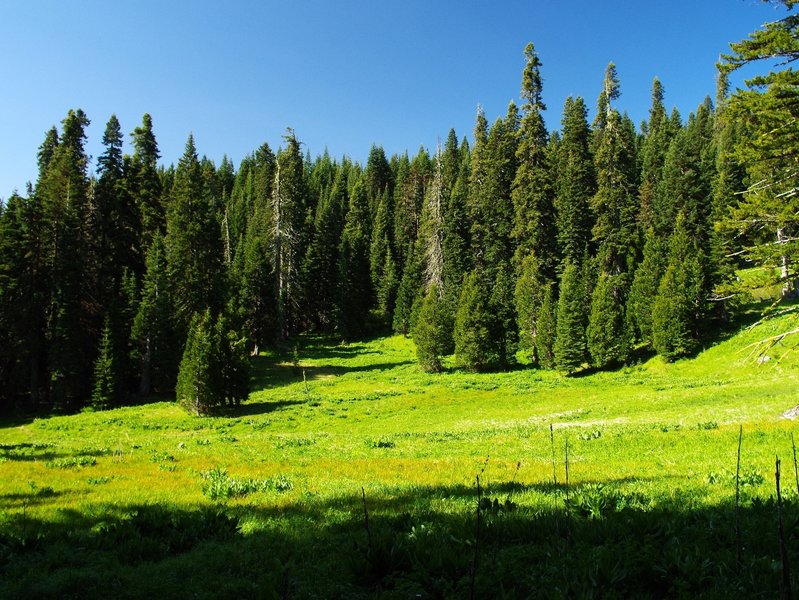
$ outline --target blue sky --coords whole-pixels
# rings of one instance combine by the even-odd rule
[[[533,41],[541,59],[548,127],[558,129],[562,104],[568,95],[581,95],[593,108],[607,62],[616,62],[623,94],[617,104],[638,123],[647,115],[652,78],[658,75],[666,88],[666,103],[686,115],[714,90],[715,62],[731,41],[740,40],[762,23],[783,17],[785,11],[755,0],[479,1],[284,1],[81,0],[4,0],[0,9],[0,199],[36,178],[36,152],[51,124],[59,125],[69,108],[83,108],[91,120],[87,150],[94,158],[102,151],[100,140],[107,119],[115,112],[127,134],[140,123],[143,112],[151,113],[163,163],[177,162],[191,131],[200,152],[218,163],[225,153],[236,163],[266,141],[275,149],[289,126],[314,156],[327,148],[333,156],[364,161],[373,142],[382,145],[388,154],[433,146],[454,127],[459,136],[471,136],[477,104],[482,105],[490,122],[504,113],[510,100],[518,98],[525,43]]]

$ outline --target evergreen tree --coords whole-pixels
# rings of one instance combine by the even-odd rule
[[[394,299],[390,291],[391,287],[396,285],[385,279],[396,279],[396,268],[393,261],[391,238],[392,233],[393,213],[390,195],[386,189],[380,196],[370,246],[370,271],[372,287],[377,297],[377,305],[384,314],[390,315],[393,308]],[[387,269],[393,269],[394,273],[389,273]]]
[[[153,390],[162,391],[173,389],[180,356],[174,322],[173,305],[163,239],[157,231],[147,252],[146,270],[142,285],[141,296],[131,328],[132,356],[139,364],[139,380],[138,393],[143,396],[149,395]]]
[[[586,339],[584,319],[585,302],[584,293],[584,285],[581,279],[580,266],[570,261],[566,265],[560,283],[560,295],[558,300],[557,313],[556,338],[554,348],[555,366],[560,370],[570,374],[582,367],[586,356]]]
[[[371,296],[369,263],[368,202],[365,188],[360,177],[352,191],[344,228],[339,246],[338,275],[339,288],[336,309],[336,319],[337,329],[344,337],[349,338],[361,334],[365,331]]]
[[[94,385],[91,402],[95,409],[105,409],[113,407],[118,403],[119,393],[119,387],[118,366],[115,360],[115,352],[111,335],[110,320],[106,317],[102,333],[98,356],[94,364]]]
[[[606,114],[597,116],[597,124],[595,128],[595,165],[597,177],[597,188],[591,206],[596,218],[593,230],[593,239],[596,244],[601,270],[609,274],[618,274],[629,271],[635,258],[637,237],[636,218],[637,210],[636,185],[635,135],[632,129],[612,106],[611,101],[619,96],[619,87],[612,62],[608,68],[603,91],[600,96],[599,106]]]
[[[650,228],[647,232],[643,252],[643,258],[636,269],[626,307],[628,320],[632,328],[633,334],[641,341],[648,345],[652,345],[652,309],[655,298],[668,261],[668,254],[666,245],[662,239],[654,233],[654,229]]]
[[[461,290],[454,326],[454,350],[458,365],[469,371],[486,371],[500,366],[501,358],[501,351],[497,344],[494,332],[497,328],[496,319],[491,311],[490,286],[486,285],[483,274],[478,270],[474,270],[465,277]]]
[[[443,276],[445,297],[454,310],[456,306],[464,273],[468,272],[473,267],[470,249],[469,223],[467,211],[468,187],[469,175],[468,146],[464,145],[459,152],[467,156],[461,159],[458,174],[446,204],[443,221],[444,231],[442,246],[444,265],[444,271]]]
[[[602,272],[592,294],[592,304],[588,327],[586,332],[587,346],[594,366],[601,368],[625,361],[629,352],[629,342],[625,325],[624,302],[624,275],[610,276]]]
[[[208,414],[213,408],[221,404],[224,398],[220,397],[217,379],[219,362],[214,342],[214,328],[209,310],[207,309],[202,313],[194,314],[190,324],[186,343],[179,369],[176,390],[176,400],[190,412],[196,415]]]
[[[84,147],[89,120],[81,110],[70,110],[63,122],[62,134],[58,145],[47,162],[47,167],[37,183],[36,192],[42,199],[43,217],[50,229],[46,259],[50,276],[51,299],[49,303],[49,344],[50,400],[58,407],[64,408],[77,406],[81,400],[89,396],[91,388],[91,356],[94,346],[90,333],[83,324],[93,321],[88,309],[94,305],[88,295],[89,288],[81,285],[88,263],[89,185],[87,174],[88,159]]]
[[[0,405],[4,399],[9,403],[24,395],[29,395],[31,408],[36,408],[39,400],[43,363],[43,356],[46,345],[46,330],[47,302],[49,293],[45,257],[46,244],[41,205],[38,197],[29,190],[28,197],[24,198],[15,193],[8,199],[0,216]]]
[[[697,329],[704,312],[704,300],[701,262],[702,252],[690,238],[684,215],[679,212],[670,242],[669,261],[659,286],[652,310],[652,333],[654,349],[667,360],[672,360],[692,353],[698,346],[699,338]]]
[[[411,249],[405,253],[408,257],[405,268],[400,281],[396,296],[396,303],[393,318],[393,329],[395,333],[406,335],[410,333],[413,319],[413,309],[416,299],[424,296],[424,264],[423,255],[417,244],[412,244]]]
[[[425,372],[440,372],[442,368],[442,356],[451,353],[453,344],[451,314],[444,300],[442,290],[434,283],[429,288],[424,297],[412,334],[416,349],[419,365]]]
[[[547,150],[548,136],[542,113],[546,108],[542,100],[542,79],[540,73],[541,62],[531,42],[525,49],[526,64],[522,81],[523,115],[518,132],[518,146],[516,150],[517,167],[512,188],[512,198],[514,209],[513,235],[516,247],[515,258],[517,265],[532,252],[538,257],[541,277],[554,281],[556,267],[558,263],[554,201],[553,175]]]
[[[215,323],[214,328],[213,340],[217,344],[218,370],[218,384],[220,388],[219,394],[222,402],[226,402],[231,406],[237,406],[249,396],[249,385],[250,364],[246,346],[246,338],[237,330],[231,317],[223,312]]]
[[[380,200],[383,195],[390,197],[393,190],[392,173],[383,148],[372,144],[364,173],[364,181],[369,207],[370,220],[373,220],[378,210]]]
[[[275,296],[277,300],[278,331],[283,339],[296,330],[299,324],[298,310],[301,293],[299,273],[301,259],[310,239],[305,225],[309,207],[304,171],[305,167],[300,150],[300,143],[291,129],[284,138],[288,146],[278,152],[274,184],[272,194],[272,207],[271,211],[274,249]]]
[[[518,318],[519,344],[521,350],[530,358],[532,365],[538,365],[540,357],[538,350],[539,318],[546,288],[548,283],[541,275],[539,263],[535,254],[531,253],[522,261],[519,277],[516,282],[515,293],[515,305]]]
[[[548,283],[545,288],[541,305],[538,312],[537,321],[536,349],[540,366],[546,369],[554,369],[556,364],[554,350],[557,331],[557,305],[554,294],[555,283]]]
[[[585,104],[581,97],[574,99],[568,97],[564,106],[562,126],[562,138],[559,146],[555,204],[557,217],[557,240],[564,261],[580,261],[591,240],[591,229],[593,225],[590,204],[596,186],[593,160],[589,148],[590,135]]]
[[[162,186],[158,171],[157,162],[160,156],[155,136],[153,131],[151,115],[144,113],[141,127],[136,127],[131,134],[131,138],[134,150],[130,172],[130,188],[140,221],[142,237],[141,244],[144,254],[151,243],[153,238],[156,234],[165,232],[165,211],[162,201]]]
[[[659,79],[655,78],[653,82],[652,93],[652,103],[650,110],[641,152],[641,182],[639,190],[639,198],[640,206],[638,219],[644,230],[654,226],[657,218],[656,209],[657,202],[656,195],[662,176],[662,172],[672,135],[672,129],[670,125],[663,101],[664,95],[663,87]]]
[[[515,105],[511,102],[506,118],[497,120],[491,128],[484,142],[480,142],[483,114],[479,114],[475,134],[476,141],[473,155],[468,204],[471,227],[472,252],[478,265],[493,278],[501,266],[509,263],[514,255],[512,235],[514,213],[511,192],[517,165],[516,150],[516,137],[518,126],[518,115]]]
[[[191,134],[175,173],[174,184],[171,191],[171,202],[167,217],[167,233],[164,242],[168,273],[177,320],[177,331],[186,332],[193,314],[202,312],[209,307],[213,313],[218,313],[223,304],[223,266],[223,248],[218,213],[214,211],[210,190],[203,180],[202,170]]]

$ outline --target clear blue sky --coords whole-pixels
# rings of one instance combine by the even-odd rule
[[[623,92],[618,104],[637,123],[647,115],[652,78],[658,75],[666,88],[666,103],[686,115],[714,90],[714,64],[721,52],[764,22],[783,17],[785,11],[755,0],[477,1],[282,0],[275,1],[81,0],[3,0],[0,10],[0,199],[36,177],[36,153],[47,129],[62,120],[69,108],[82,108],[92,121],[87,149],[95,158],[101,151],[100,138],[110,114],[116,113],[126,134],[140,123],[143,112],[151,113],[163,163],[177,162],[191,131],[200,152],[218,163],[225,153],[236,163],[266,140],[275,150],[288,126],[315,156],[327,147],[333,156],[348,155],[363,162],[372,143],[382,144],[388,154],[434,146],[453,126],[460,137],[471,134],[477,103],[483,105],[490,122],[505,112],[509,100],[518,98],[525,44],[533,40],[541,58],[548,127],[558,129],[562,104],[568,95],[581,95],[593,108],[607,62],[616,62]]]

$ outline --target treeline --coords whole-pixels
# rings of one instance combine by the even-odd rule
[[[39,179],[23,195],[12,194],[0,212],[0,396],[6,406],[24,404],[73,410],[90,403],[100,408],[117,405],[134,396],[177,391],[178,399],[196,412],[246,397],[248,355],[299,332],[327,332],[349,340],[365,333],[370,322],[390,323],[396,333],[413,335],[422,367],[435,372],[452,351],[462,369],[505,369],[522,349],[533,366],[571,373],[589,365],[601,368],[626,362],[635,346],[645,345],[670,360],[693,352],[726,308],[716,291],[734,272],[721,223],[746,183],[747,172],[735,148],[744,135],[740,119],[724,119],[728,93],[722,76],[716,106],[708,99],[686,118],[665,108],[663,86],[655,79],[648,119],[638,127],[616,107],[621,90],[614,66],[609,64],[591,124],[583,98],[567,98],[560,131],[547,132],[543,117],[541,63],[531,43],[525,50],[521,106],[511,103],[505,116],[490,124],[479,109],[471,145],[451,130],[442,148],[388,158],[380,147],[372,148],[365,166],[324,154],[313,160],[290,129],[277,153],[266,143],[235,167],[225,158],[218,166],[198,153],[191,135],[177,166],[162,167],[150,115],[130,134],[133,155],[124,155],[122,127],[114,115],[108,121],[95,174],[90,177],[84,145],[88,116],[76,109],[47,134],[38,152]]]

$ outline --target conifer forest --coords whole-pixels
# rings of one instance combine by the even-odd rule
[[[177,164],[166,164],[159,151],[157,114],[144,113],[139,124],[108,117],[98,157],[88,156],[90,116],[76,106],[40,140],[36,180],[0,201],[0,598],[723,598],[792,597],[799,584],[799,470],[795,440],[799,375],[799,94],[799,0],[772,0],[776,18],[730,46],[715,65],[716,87],[686,115],[669,106],[670,82],[653,78],[647,118],[636,124],[625,111],[624,86],[613,63],[596,75],[596,97],[566,97],[559,124],[546,123],[547,59],[532,42],[519,49],[520,95],[497,117],[478,106],[472,132],[451,130],[435,147],[389,155],[375,142],[363,163],[306,146],[301,132],[288,128],[280,141],[255,148],[238,163],[209,160],[191,133]]]
[[[323,154],[313,158],[290,128],[278,149],[264,143],[237,165],[202,158],[190,134],[178,165],[160,166],[158,144],[150,114],[130,133],[133,155],[122,155],[123,127],[112,114],[102,137],[104,149],[91,176],[84,147],[89,117],[77,108],[46,133],[38,152],[38,180],[3,204],[0,225],[0,393],[5,406],[49,407],[56,410],[117,406],[138,395],[172,393],[198,414],[222,403],[238,403],[247,396],[248,356],[301,332],[323,332],[350,341],[382,325],[413,338],[422,369],[440,371],[442,357],[453,353],[460,368],[476,371],[507,369],[521,352],[530,366],[567,372],[624,365],[639,347],[649,347],[668,361],[693,354],[724,321],[735,302],[735,269],[755,263],[778,267],[785,294],[794,293],[796,239],[796,74],[789,68],[756,77],[748,89],[730,93],[727,76],[742,65],[776,55],[796,59],[796,15],[790,15],[740,43],[718,65],[718,89],[687,115],[668,110],[663,83],[653,80],[648,120],[636,125],[623,112],[622,85],[611,62],[606,69],[591,123],[585,98],[567,97],[559,130],[547,131],[544,121],[542,62],[532,43],[525,48],[520,101],[491,123],[479,107],[471,139],[452,130],[440,147],[388,157],[374,145],[365,165]]]

